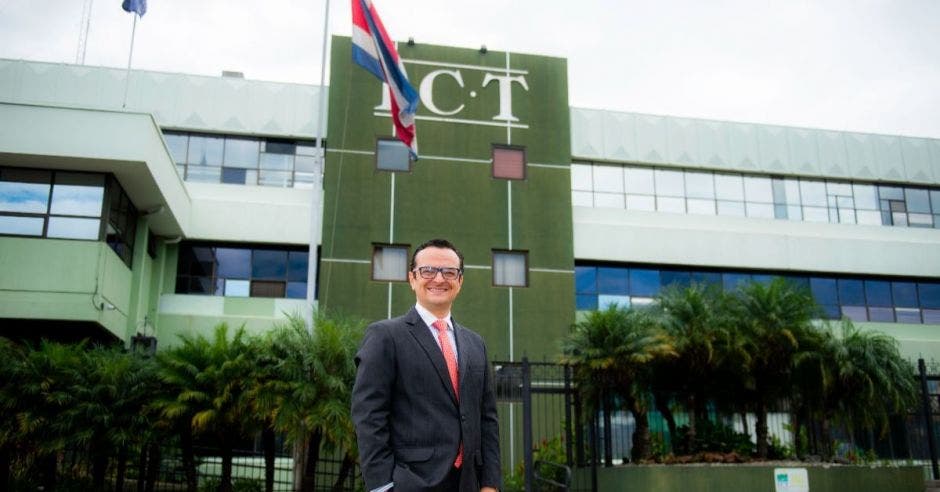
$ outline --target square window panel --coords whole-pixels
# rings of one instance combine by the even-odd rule
[[[289,187],[291,182],[291,171],[273,171],[261,170],[258,176],[258,184],[264,186],[285,187]]]
[[[839,208],[838,211],[839,223],[846,224],[856,224],[855,210],[851,209]]]
[[[928,190],[924,189],[913,189],[909,188],[905,190],[905,199],[906,207],[909,212],[930,214],[931,212],[930,202]]]
[[[809,222],[825,223],[829,221],[829,213],[827,208],[821,207],[816,207],[804,206],[802,211],[804,221]]]
[[[388,245],[376,245],[373,250],[372,267],[372,279],[379,281],[407,281],[408,261],[408,250],[407,246]]]
[[[629,292],[629,269],[621,267],[597,267],[597,293],[608,294],[627,295]]]
[[[870,210],[879,210],[877,190],[874,185],[852,184],[855,206],[857,209]]]
[[[572,191],[572,206],[593,207],[593,193],[588,191]]]
[[[293,169],[294,159],[293,155],[282,154],[262,153],[260,156],[260,165],[261,169],[274,170],[289,171]]]
[[[788,219],[788,210],[792,208],[799,208],[797,207],[789,207],[785,205],[781,205],[775,204],[774,207],[774,218],[784,220]]]
[[[224,279],[224,296],[229,297],[249,297],[250,293],[250,281],[247,280]]]
[[[850,184],[841,182],[826,182],[827,194],[833,196],[847,196],[851,197],[853,192]]]
[[[866,304],[864,286],[863,281],[854,279],[840,279],[837,281],[839,298],[840,303],[844,305],[862,305]]]
[[[713,176],[711,173],[695,172],[685,172],[686,195],[688,198],[711,199],[715,198],[715,193]]]
[[[613,305],[617,305],[622,308],[627,308],[631,306],[630,297],[628,296],[608,295],[602,294],[597,296],[597,309],[604,310]]]
[[[660,270],[632,268],[629,270],[630,284],[630,294],[634,296],[640,296],[649,297],[657,295],[661,289]]]
[[[187,169],[186,181],[195,182],[220,183],[221,179],[221,168],[217,167],[210,167],[198,165],[189,165]]]
[[[646,195],[654,195],[655,191],[654,180],[654,174],[652,169],[648,168],[624,167],[624,173],[625,189],[627,193]]]
[[[940,324],[940,309],[924,309],[922,315],[923,313],[923,324]]]
[[[770,178],[762,177],[744,177],[745,201],[749,202],[766,203],[773,203],[773,193]]]
[[[606,193],[594,192],[594,206],[601,208],[615,208],[624,209],[624,195],[620,194]]]
[[[918,290],[920,306],[924,308],[936,309],[940,309],[940,283],[922,282],[918,284]]]
[[[46,237],[53,238],[83,239],[88,240],[97,240],[99,237],[100,219],[60,217],[51,216],[48,220],[48,224]]]
[[[48,209],[50,184],[0,181],[0,212],[31,213],[45,214]]]
[[[252,280],[250,287],[250,297],[277,298],[282,298],[286,297],[286,282],[282,281],[272,281]]]
[[[886,281],[866,280],[864,284],[867,305],[872,306],[889,307],[893,306],[891,290],[891,283]]]
[[[257,169],[259,158],[259,141],[255,139],[250,139],[227,137],[224,144],[224,159],[223,164],[225,167]]]
[[[912,308],[919,307],[916,284],[909,282],[892,282],[892,295],[895,307],[910,307]]]
[[[751,218],[764,218],[773,219],[775,216],[774,205],[769,203],[757,203],[747,202],[746,205],[747,216]]]
[[[283,296],[289,299],[307,299],[307,282],[287,282],[287,291]]]
[[[187,293],[191,294],[208,295],[222,295],[224,291],[224,279],[215,279],[203,276],[204,277],[191,277],[189,284],[189,289]]]
[[[917,324],[922,324],[921,314],[919,309],[907,308],[895,308],[896,320],[897,323]]]
[[[493,146],[492,152],[493,168],[493,177],[503,179],[514,179],[521,180],[526,178],[526,156],[524,148],[513,147]],[[595,176],[597,172],[597,166],[594,170]]]
[[[826,304],[821,304],[820,306],[824,319],[834,319],[836,320],[841,318],[841,310],[838,305]]]
[[[655,211],[655,199],[653,196],[637,195],[626,195],[626,207],[628,210],[651,211]]]
[[[318,160],[319,161],[318,157],[312,156],[299,155],[295,157],[294,164],[294,168],[296,172],[313,173],[319,170]]]
[[[202,166],[212,166],[216,167],[221,166],[223,153],[224,138],[193,135],[189,137],[189,143],[187,155],[187,163]]]
[[[664,270],[660,272],[661,284],[664,288],[667,287],[672,286],[680,288],[684,288],[690,286],[692,282],[690,272],[684,271],[676,271]]]
[[[310,255],[309,251],[290,251],[288,254],[288,280],[294,282],[307,282],[308,270]],[[316,261],[316,257],[314,257],[314,261]]]
[[[786,208],[787,219],[794,221],[803,221],[802,211],[802,207],[798,205],[788,205]]]
[[[231,184],[238,184],[243,185],[246,181],[246,169],[230,168],[223,168],[221,178],[222,183]]]
[[[41,236],[43,232],[44,218],[40,217],[34,217],[12,216],[0,215],[0,234],[18,235],[25,236]]]
[[[875,322],[879,322],[894,323],[894,309],[885,307],[869,307],[868,309],[869,321]]]
[[[657,196],[656,200],[657,202],[657,211],[672,213],[685,213],[685,199],[681,198],[674,198]]]
[[[838,304],[838,293],[836,281],[835,279],[827,278],[810,278],[810,288],[813,296],[817,303],[824,305],[834,305]]]
[[[928,214],[914,213],[908,213],[908,222],[910,226],[915,227],[927,227],[929,228],[933,226],[933,216]]]
[[[572,186],[572,190],[592,191],[592,166],[589,164],[571,164],[570,169]]]
[[[865,306],[841,306],[842,316],[856,322],[863,322],[868,320],[868,314]]]
[[[575,266],[575,272],[576,294],[597,294],[597,268],[592,266]]]
[[[283,280],[287,278],[288,260],[288,252],[283,250],[276,250],[254,249],[252,256],[252,279],[271,280]]]
[[[411,158],[409,149],[400,140],[394,139],[378,139],[376,142],[376,169],[384,171],[396,171],[405,172],[410,171],[411,163]]]
[[[714,178],[716,191],[716,198],[720,200],[737,201],[744,201],[743,178],[738,175],[732,175],[716,174]]]
[[[804,206],[818,206],[823,207],[827,206],[827,199],[825,182],[819,181],[800,180],[801,201]]]
[[[703,285],[718,286],[722,286],[722,278],[720,273],[714,272],[691,272],[691,280],[693,284]]]
[[[527,263],[527,253],[523,252],[503,251],[493,251],[493,284],[497,286],[524,287],[528,286]]]
[[[690,199],[687,200],[688,214],[705,215],[715,215],[715,200],[695,199]]]
[[[908,221],[907,214],[904,212],[892,212],[891,217],[892,225],[897,226],[908,226]]]
[[[718,215],[725,216],[733,216],[742,217],[746,216],[744,203],[736,201],[717,201],[717,207]]]
[[[576,297],[576,309],[580,311],[585,310],[593,310],[597,309],[598,303],[598,296],[595,294],[577,294]]]
[[[683,172],[679,171],[656,169],[654,172],[656,193],[657,197],[683,197],[685,193],[684,186]]]
[[[92,175],[76,173],[61,173],[56,173],[56,182],[52,189],[52,196],[50,210],[50,214],[95,217],[101,217],[104,198],[104,181],[102,175]]]
[[[174,160],[175,163],[185,163],[186,161],[188,141],[189,137],[187,135],[173,134],[164,134],[163,136],[171,156]]]
[[[214,249],[215,256],[213,260],[216,264],[217,272],[217,276],[228,279],[246,279],[250,278],[251,266],[251,250],[246,248],[226,248],[218,247]]]
[[[863,225],[882,225],[882,217],[881,212],[872,210],[857,210],[856,215],[857,223]]]
[[[595,192],[615,193],[623,193],[624,189],[623,168],[619,166],[605,166],[595,165],[593,168],[593,181],[592,185]]]

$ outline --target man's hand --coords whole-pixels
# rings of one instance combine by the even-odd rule
[[[498,492],[497,489],[496,489],[492,487],[482,487],[480,492]]]

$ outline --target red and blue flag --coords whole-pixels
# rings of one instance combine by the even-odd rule
[[[413,157],[417,159],[417,145],[415,127],[415,117],[419,98],[417,93],[409,81],[394,44],[389,37],[371,0],[352,0],[352,53],[353,61],[387,84],[389,88],[392,117],[397,136],[409,149]]]

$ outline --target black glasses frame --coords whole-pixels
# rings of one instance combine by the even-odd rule
[[[414,269],[413,272],[428,280],[436,278],[438,271],[445,280],[456,280],[461,276],[462,272],[461,268],[449,267],[442,267],[422,266]]]

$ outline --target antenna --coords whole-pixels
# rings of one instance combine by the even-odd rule
[[[83,0],[82,15],[80,22],[80,28],[76,56],[76,64],[84,65],[85,61],[85,56],[87,48],[88,33],[90,28],[90,23],[93,4],[94,0]]]

